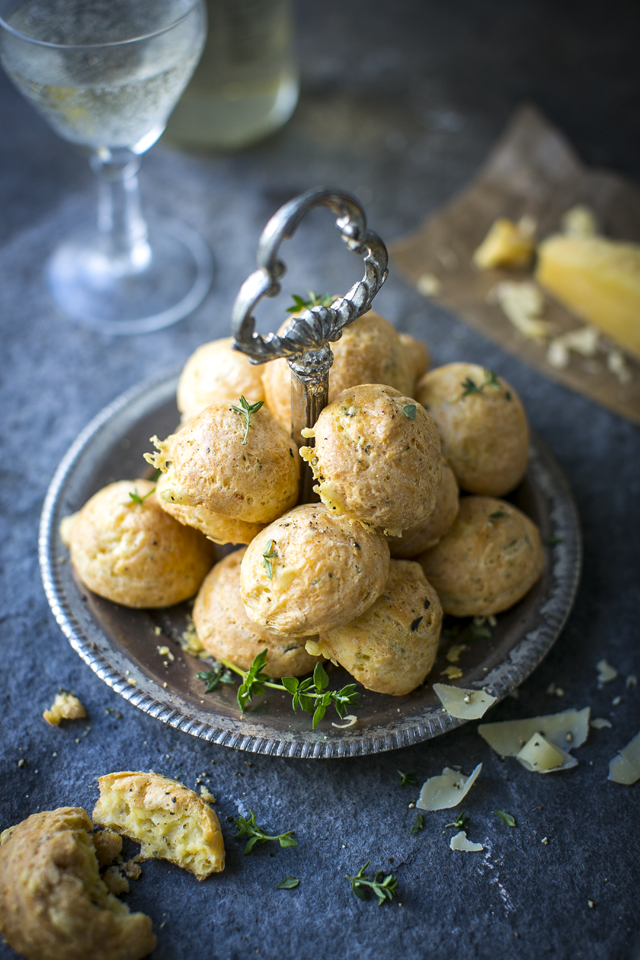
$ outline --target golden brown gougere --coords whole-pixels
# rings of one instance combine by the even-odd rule
[[[146,458],[168,476],[159,489],[160,503],[169,513],[178,507],[182,522],[197,521],[197,510],[203,507],[217,514],[254,525],[268,523],[295,504],[298,494],[300,463],[297,448],[289,434],[273,417],[265,407],[258,409],[249,418],[236,410],[237,404],[218,402],[209,406],[177,433],[162,441],[154,440],[159,452]]]
[[[359,384],[380,383],[389,385],[408,395],[413,396],[417,369],[423,365],[425,369],[428,364],[425,347],[417,341],[403,343],[393,325],[374,311],[369,311],[342,331],[341,339],[330,345],[334,359],[329,374],[329,402],[333,401],[343,390]],[[289,430],[291,422],[291,371],[285,358],[265,364],[263,371],[263,381],[267,405],[279,422]],[[286,328],[286,323],[280,332]]]
[[[348,517],[333,515],[323,504],[307,504],[298,507],[281,517],[260,533],[248,547],[241,564],[241,585],[242,597],[248,617],[271,632],[286,637],[307,637],[344,624],[360,614],[375,601],[384,588],[389,568],[389,549],[383,534]]]
[[[345,390],[321,412],[314,429],[315,447],[301,447],[301,456],[310,463],[318,483],[316,488],[324,504],[335,513],[344,514],[370,524],[395,537],[425,520],[434,510],[441,479],[440,439],[435,424],[420,404],[389,386],[370,383]]]
[[[229,555],[215,565],[201,586],[193,610],[193,618],[198,637],[206,650],[216,658],[226,658],[244,670],[248,670],[256,657],[264,648],[268,650],[265,671],[273,679],[285,676],[302,676],[311,672],[320,658],[307,654],[305,647],[305,639],[286,638],[270,632],[247,616],[241,595],[240,586],[241,563],[247,550],[241,549]],[[265,574],[264,564],[259,574]]]
[[[368,690],[402,697],[422,683],[432,667],[436,656],[442,621],[442,609],[437,593],[428,582],[419,564],[412,561],[392,560],[384,590],[375,602],[363,614],[341,627],[321,633],[317,649],[342,666]]]
[[[222,401],[237,403],[239,397],[244,396],[255,402],[264,399],[264,391],[262,383],[262,371],[260,366],[251,364],[245,355],[230,348],[234,338],[229,337],[203,344],[188,359],[181,373],[177,391],[177,404],[184,423],[191,420],[212,403]]]
[[[133,608],[167,607],[187,599],[195,594],[213,562],[215,549],[202,534],[179,523],[162,509],[150,481],[140,479],[133,481],[121,481],[108,485],[92,497],[66,527],[72,563],[80,579],[90,590],[114,602]]]
[[[491,497],[468,496],[461,498],[459,512],[451,528],[435,547],[427,551],[418,558],[426,576],[438,593],[445,613],[459,617],[493,615],[508,609],[523,598],[543,573],[543,554],[539,531],[535,524],[511,503]]]
[[[417,398],[436,423],[442,442],[442,452],[452,469],[461,488],[471,493],[493,496],[504,496],[520,483],[527,468],[529,435],[527,419],[518,395],[506,381],[491,371],[474,364],[456,362],[431,370],[418,383]]]

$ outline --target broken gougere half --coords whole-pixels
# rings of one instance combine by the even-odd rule
[[[156,942],[150,918],[142,913],[130,913],[129,908],[109,892],[100,876],[92,823],[86,812],[80,808],[64,807],[53,811],[41,812],[4,831],[0,837],[0,931],[8,943],[19,953],[32,960],[140,960],[154,949]]]
[[[141,859],[158,858],[165,859],[191,872],[200,880],[224,869],[225,857],[224,844],[217,816],[207,803],[193,791],[173,779],[156,774],[140,772],[117,772],[99,778],[100,797],[92,814],[95,822],[141,843]]]

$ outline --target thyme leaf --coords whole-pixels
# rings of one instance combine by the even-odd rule
[[[406,417],[411,420],[415,420],[417,411],[417,406],[414,404],[408,404],[403,407],[403,412]]]
[[[301,881],[297,878],[291,877],[287,877],[276,885],[276,889],[283,890],[296,889],[299,885]]]
[[[397,772],[400,778],[400,785],[401,787],[417,785],[417,780],[416,782],[415,775],[416,771],[412,771],[405,773],[399,770]]]
[[[516,821],[514,817],[510,814],[500,810],[495,809],[495,812],[503,823],[508,827],[512,828],[516,827]]]
[[[424,830],[424,818],[422,814],[418,813],[416,816],[416,822],[414,826],[409,830],[410,834],[415,834],[420,831]]]
[[[135,504],[142,505],[145,500],[152,494],[154,493],[156,488],[151,489],[147,494],[141,496],[138,491],[137,487],[134,487],[134,491],[129,493],[130,500]],[[129,505],[128,503],[124,505]]]
[[[269,579],[273,580],[273,561],[278,558],[278,557],[273,540],[269,540],[263,553],[263,562]]]

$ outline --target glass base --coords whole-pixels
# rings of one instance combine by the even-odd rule
[[[184,224],[172,221],[150,226],[148,244],[143,244],[136,257],[125,265],[107,257],[103,237],[96,232],[85,231],[73,236],[56,250],[46,267],[50,291],[57,306],[71,319],[107,334],[124,335],[151,332],[178,322],[194,310],[208,293],[213,277],[213,258],[208,246],[199,234]]]

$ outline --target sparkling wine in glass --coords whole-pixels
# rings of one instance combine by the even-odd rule
[[[54,300],[67,315],[109,333],[148,332],[171,324],[190,313],[206,295],[212,279],[212,257],[204,241],[189,227],[174,221],[149,228],[142,215],[137,178],[141,155],[154,144],[200,59],[206,35],[206,14],[203,0],[0,0],[0,60],[16,86],[61,137],[88,150],[99,184],[98,227],[69,237],[54,253],[46,269]]]

